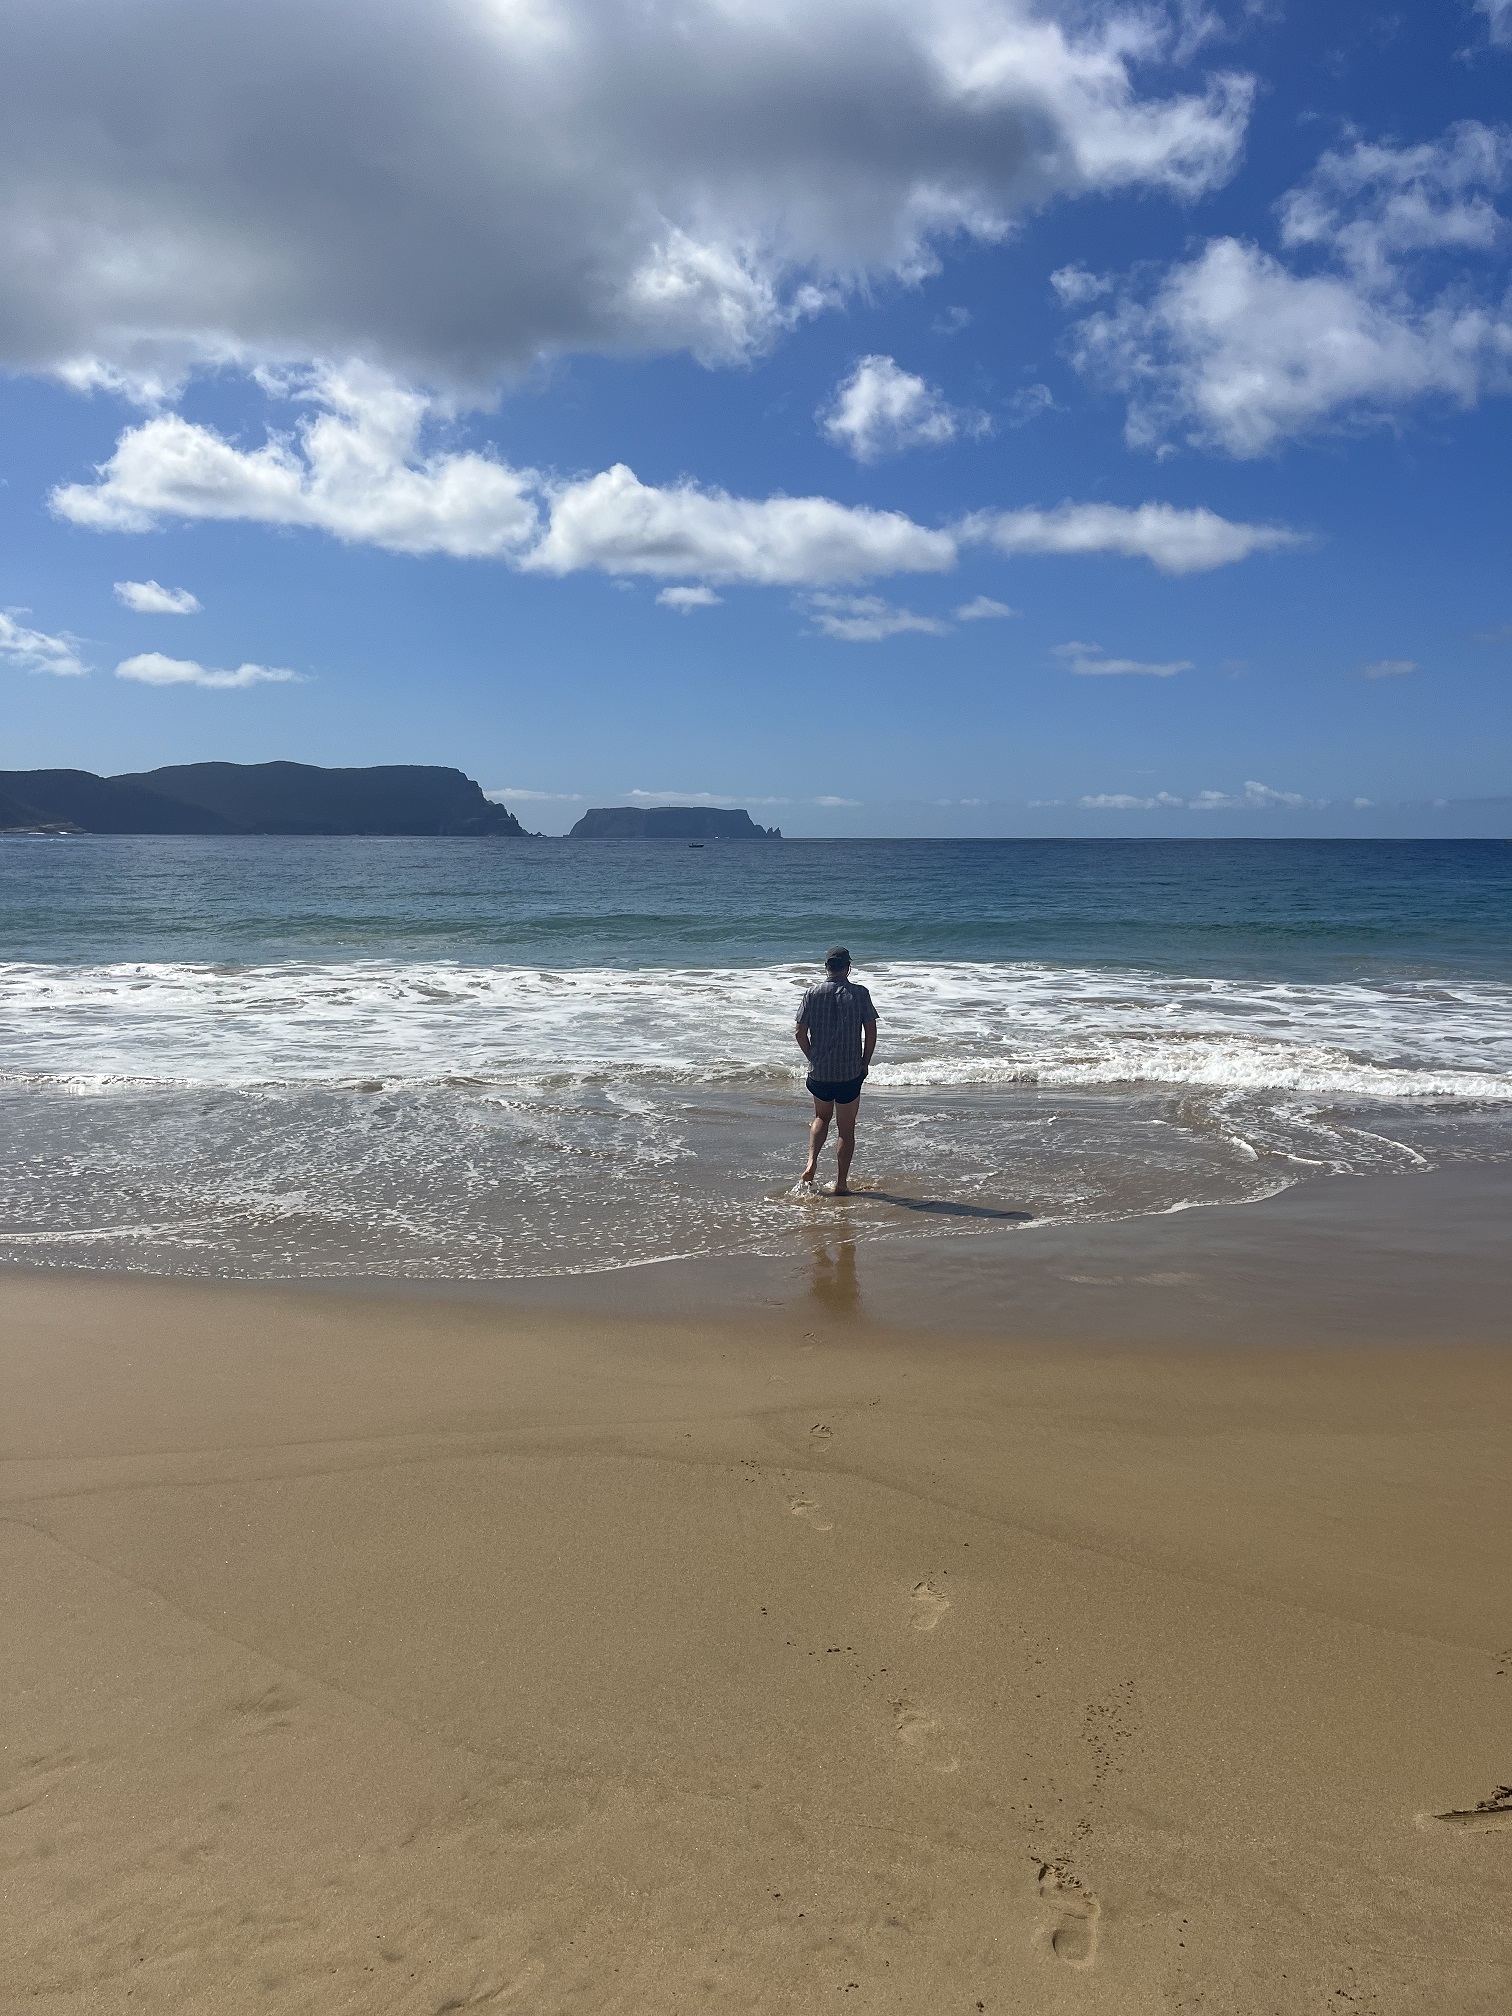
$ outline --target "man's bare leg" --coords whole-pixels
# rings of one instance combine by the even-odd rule
[[[811,1184],[815,1177],[818,1159],[828,1135],[830,1119],[835,1110],[832,1102],[822,1102],[816,1096],[814,1100],[815,1116],[809,1131],[809,1151],[807,1164],[800,1179],[800,1184]]]
[[[849,1194],[848,1175],[855,1149],[855,1130],[859,1104],[859,1094],[857,1099],[834,1109],[838,1128],[837,1161],[837,1179],[832,1194],[841,1196]]]

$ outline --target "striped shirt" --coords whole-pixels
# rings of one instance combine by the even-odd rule
[[[827,978],[808,989],[798,1010],[797,1024],[808,1029],[810,1040],[809,1076],[822,1083],[847,1083],[863,1075],[862,1046],[862,1024],[878,1019],[867,987],[846,979]]]

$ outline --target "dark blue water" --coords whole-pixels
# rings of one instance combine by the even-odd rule
[[[863,841],[685,844],[666,842],[187,839],[0,840],[0,959],[81,964],[139,961],[262,963],[279,960],[440,959],[554,966],[760,966],[807,959],[837,938],[864,960],[1028,961],[1083,966],[1136,966],[1174,973],[1312,980],[1373,976],[1512,977],[1512,843],[1476,841]]]

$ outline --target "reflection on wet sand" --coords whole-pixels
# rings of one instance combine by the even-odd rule
[[[810,1255],[811,1295],[833,1313],[854,1313],[860,1306],[861,1291],[858,1273],[856,1241],[848,1235],[821,1235],[815,1239]]]
[[[849,1232],[813,1230],[809,1262],[811,1295],[833,1313],[856,1313],[861,1302],[856,1239]],[[1002,1209],[961,1203],[945,1199],[913,1197],[869,1187],[852,1191],[845,1202],[878,1202],[911,1212],[955,1218],[995,1221],[1014,1225],[1032,1222],[1034,1214],[1028,1211]]]

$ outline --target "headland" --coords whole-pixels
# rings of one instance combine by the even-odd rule
[[[74,769],[0,772],[0,831],[72,834],[527,837],[518,820],[458,769],[427,765],[391,765],[336,769],[290,762],[247,764],[208,762],[105,777]]]

